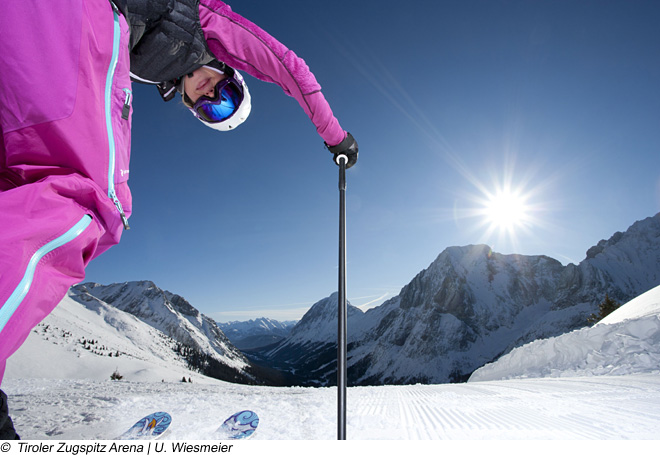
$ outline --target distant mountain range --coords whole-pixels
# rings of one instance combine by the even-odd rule
[[[255,320],[243,321],[235,321],[224,323],[217,323],[219,327],[233,344],[238,348],[242,350],[251,350],[275,344],[283,340],[288,336],[297,321],[286,321],[282,322],[267,318],[259,318]]]
[[[447,248],[427,269],[421,272],[395,297],[365,313],[354,307],[349,307],[348,325],[349,337],[349,383],[355,385],[459,382],[466,380],[474,370],[519,346],[536,339],[555,336],[586,325],[587,317],[596,310],[607,294],[621,304],[660,284],[660,214],[633,224],[626,232],[619,232],[588,250],[586,259],[578,265],[566,265],[545,256],[501,255],[482,245]],[[294,372],[308,384],[328,385],[335,383],[336,359],[336,327],[337,303],[335,294],[315,304],[280,345],[263,349],[253,355],[272,366]]]
[[[607,295],[622,304],[660,284],[660,214],[641,221],[590,248],[584,261],[566,266],[547,256],[501,255],[484,244],[447,248],[393,298],[366,313],[350,305],[348,311],[349,347],[349,385],[464,382],[473,371],[530,341],[556,336],[587,325],[587,317],[594,312]],[[86,371],[75,362],[97,362],[125,367],[135,378],[148,376],[150,367],[167,377],[187,371],[232,382],[275,385],[331,385],[335,383],[336,359],[337,298],[336,293],[315,303],[296,325],[263,318],[254,321],[219,324],[200,313],[182,297],[163,290],[150,281],[106,285],[87,283],[73,287],[61,305],[30,335],[68,353],[61,368]],[[49,353],[51,348],[33,351]]]

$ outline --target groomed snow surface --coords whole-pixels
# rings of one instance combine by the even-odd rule
[[[360,387],[348,388],[347,439],[372,440],[613,440],[643,440],[660,439],[660,291],[658,287],[630,302],[594,327],[582,329],[548,340],[539,340],[517,349],[498,361],[475,372],[471,381],[465,384]],[[278,388],[235,385],[193,376],[193,383],[62,379],[28,377],[19,360],[13,359],[1,388],[9,395],[11,414],[23,439],[113,439],[145,414],[158,410],[167,411],[173,416],[173,424],[165,439],[186,440],[214,439],[214,431],[226,417],[238,410],[251,409],[260,415],[260,424],[253,440],[331,440],[336,438],[336,388]],[[56,368],[58,358],[52,358],[41,370]],[[18,356],[31,354],[19,351]]]
[[[639,375],[493,381],[470,384],[361,387],[348,389],[347,435],[349,439],[416,440],[445,439],[656,439],[660,436],[660,374],[643,374]],[[172,428],[164,439],[187,440],[214,439],[214,432],[223,420],[235,411],[250,409],[258,413],[261,421],[254,440],[330,440],[336,438],[336,388],[277,388],[223,385],[102,382],[59,380],[10,380],[7,385],[12,413],[17,427],[23,439],[113,439],[145,414],[164,409],[173,416]]]

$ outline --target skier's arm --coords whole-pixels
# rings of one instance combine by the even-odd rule
[[[229,6],[218,0],[200,0],[200,17],[202,28],[210,50],[221,61],[226,63],[230,66],[264,81],[276,83],[290,96],[295,98],[316,127],[318,133],[329,146],[339,145],[346,137],[346,132],[342,129],[322,93],[320,86],[304,61],[289,49],[253,23],[233,12]]]

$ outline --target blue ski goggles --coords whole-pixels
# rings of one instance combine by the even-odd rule
[[[204,95],[199,98],[193,105],[191,109],[196,116],[205,121],[211,123],[217,123],[229,119],[238,109],[242,102],[244,97],[241,83],[237,81],[234,77],[227,77],[216,84],[214,88],[214,92],[211,97]]]

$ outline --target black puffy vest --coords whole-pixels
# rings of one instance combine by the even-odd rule
[[[199,0],[118,0],[117,3],[123,3],[128,13],[127,17],[131,33],[129,46],[130,50],[131,73],[135,81],[155,83],[174,80],[191,72],[214,59],[213,55],[208,48],[199,19]]]

